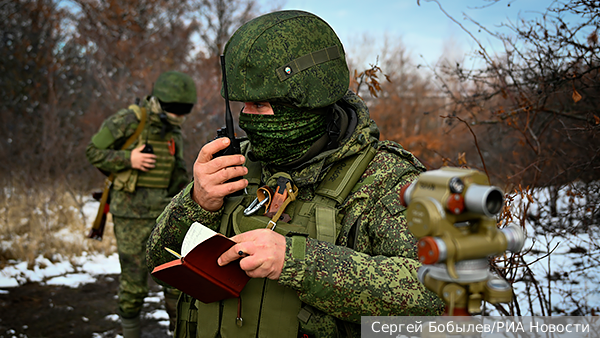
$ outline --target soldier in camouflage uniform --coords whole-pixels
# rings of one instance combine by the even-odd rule
[[[214,156],[231,142],[225,137],[204,145],[194,165],[194,180],[174,198],[161,215],[148,243],[147,259],[150,269],[173,259],[164,247],[180,252],[182,241],[190,225],[196,221],[232,238],[237,244],[218,258],[221,266],[238,259],[241,267],[252,278],[242,291],[240,298],[205,304],[182,293],[178,305],[178,321],[174,337],[360,337],[360,316],[438,315],[443,311],[444,303],[418,281],[416,240],[406,227],[405,209],[399,202],[400,189],[415,179],[425,168],[413,155],[394,142],[378,140],[379,132],[363,100],[349,90],[349,75],[342,44],[327,23],[312,14],[300,11],[280,11],[261,16],[243,25],[231,38],[225,48],[229,95],[232,100],[246,103],[240,115],[240,127],[246,132],[248,140],[241,143],[242,155]],[[268,189],[273,196],[269,203],[275,204],[280,193],[285,199],[280,208],[262,207],[255,212],[251,206]],[[236,197],[229,194],[243,189],[244,194]],[[234,182],[230,179],[243,175],[243,179]]]
[[[196,88],[193,80],[187,75],[173,70],[160,75],[154,85],[152,94],[144,99],[140,106],[132,105],[127,109],[123,109],[106,119],[87,147],[86,154],[88,161],[104,172],[114,173],[115,177],[111,190],[110,211],[112,215],[121,268],[118,298],[119,309],[125,338],[140,336],[140,323],[139,316],[144,300],[148,293],[148,271],[145,259],[146,245],[149,235],[156,223],[156,219],[174,195],[180,191],[189,181],[183,154],[183,140],[180,128],[186,114],[190,113],[197,98]],[[179,293],[176,289],[164,288],[166,306],[174,326],[176,303]],[[144,116],[141,111],[145,111],[145,126],[138,139],[128,149],[120,150],[127,139],[133,135]]]

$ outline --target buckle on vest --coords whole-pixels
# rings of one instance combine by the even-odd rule
[[[277,224],[273,220],[269,220],[268,225],[267,223],[267,228],[270,228],[270,230],[274,230],[275,229]]]

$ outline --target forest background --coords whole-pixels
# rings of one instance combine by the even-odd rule
[[[383,139],[395,140],[419,157],[430,170],[446,165],[470,167],[486,172],[492,183],[506,191],[506,206],[498,219],[499,228],[514,223],[525,229],[529,241],[523,252],[489,259],[493,269],[520,290],[513,303],[491,306],[501,314],[593,315],[600,311],[600,302],[589,301],[587,296],[598,293],[598,285],[578,289],[582,278],[598,278],[600,207],[600,119],[599,52],[600,4],[594,0],[553,1],[533,19],[516,19],[504,26],[510,33],[502,33],[466,17],[490,37],[502,43],[504,51],[491,54],[456,18],[449,17],[479,46],[458,59],[441,58],[433,65],[418,65],[400,40],[363,36],[362,43],[352,49],[356,54],[346,56],[351,70],[351,88],[366,100]],[[193,76],[198,88],[198,103],[184,125],[185,155],[190,171],[201,145],[212,140],[223,123],[224,99],[219,95],[221,76],[218,58],[226,41],[239,25],[262,13],[281,7],[282,2],[268,8],[255,0],[74,0],[67,2],[55,0],[0,0],[0,208],[0,268],[17,260],[32,262],[41,255],[51,260],[76,256],[88,251],[114,253],[114,239],[107,235],[102,242],[87,240],[65,241],[65,232],[84,234],[88,229],[83,211],[92,191],[101,187],[104,176],[87,162],[84,149],[105,118],[150,93],[153,82],[162,71],[178,70]],[[360,48],[379,38],[386,39],[376,58],[364,65]],[[573,263],[558,267],[551,264],[552,255],[570,255]],[[505,5],[511,1],[481,0],[482,6]],[[542,259],[547,267],[541,273],[530,268]],[[232,111],[239,112],[239,106],[232,102]]]

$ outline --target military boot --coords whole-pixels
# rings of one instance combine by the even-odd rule
[[[141,330],[140,317],[138,314],[138,316],[131,318],[125,318],[121,317],[122,328],[123,332],[123,338],[140,338],[141,336]]]

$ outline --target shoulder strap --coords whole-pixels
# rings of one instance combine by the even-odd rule
[[[136,105],[131,105],[127,108],[133,110],[136,115],[140,121],[134,133],[129,137],[125,143],[121,148],[121,150],[125,149],[131,145],[139,136],[142,132],[145,126],[147,117],[146,108],[144,107],[140,107]]]
[[[337,211],[335,207],[343,202],[354,188],[357,183],[376,153],[376,149],[369,145],[367,148],[360,153],[336,164],[327,174],[321,184],[317,187],[313,201],[316,202],[315,217],[316,224],[317,238],[331,243],[335,243],[337,237],[336,226],[335,228]]]
[[[367,148],[358,154],[348,158],[343,161],[338,163],[331,168],[317,188],[315,193],[319,196],[335,201],[335,205],[343,202],[357,183],[376,153],[376,149],[369,145]]]
[[[108,177],[105,180],[99,207],[96,217],[93,223],[92,229],[87,237],[101,240],[102,238],[106,214],[105,209],[108,202],[109,192],[115,177],[115,173],[110,173]],[[125,149],[133,143],[141,133],[144,128],[146,121],[146,108],[135,105],[130,105],[129,109],[133,110],[140,121],[133,135],[129,137],[121,148],[121,150]]]

